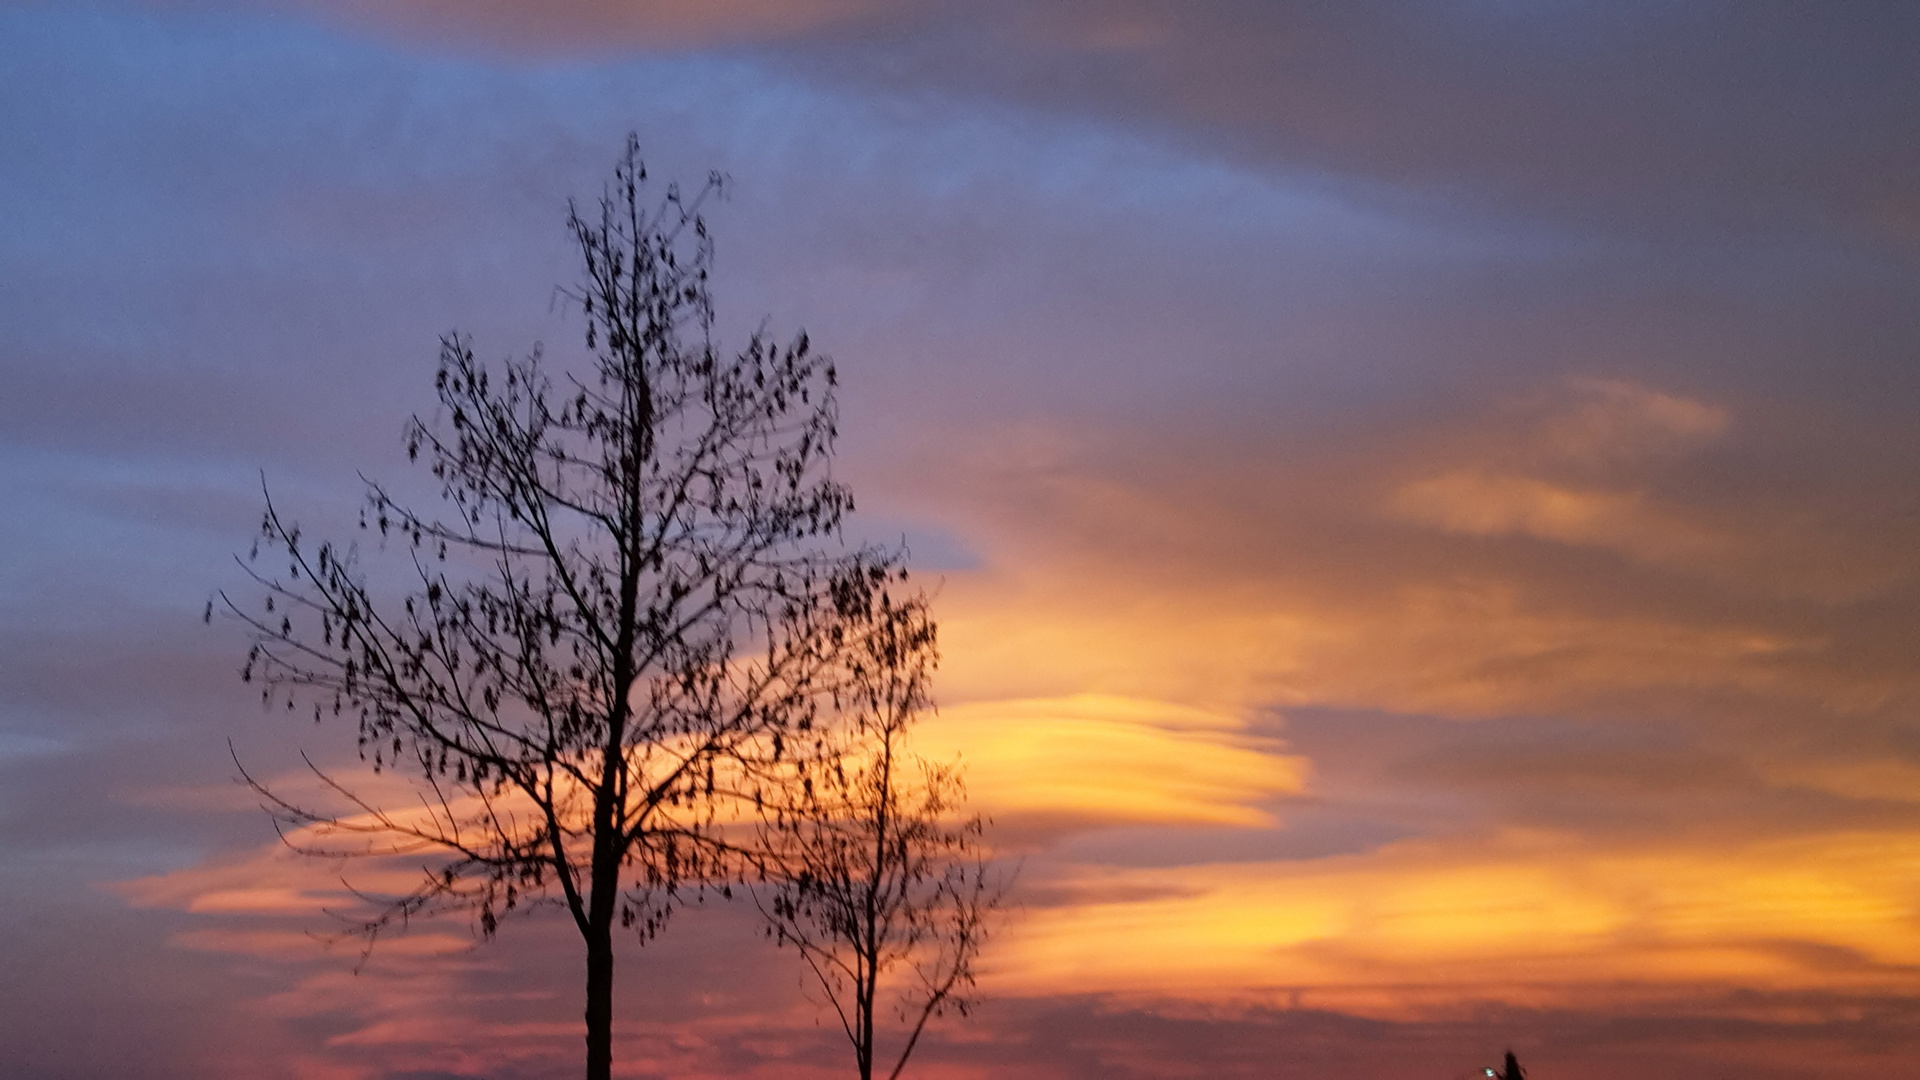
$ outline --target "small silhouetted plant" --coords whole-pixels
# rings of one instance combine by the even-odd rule
[[[967,1014],[976,977],[974,964],[1003,891],[982,849],[982,818],[965,815],[963,780],[955,766],[930,763],[909,752],[912,724],[929,706],[929,683],[936,658],[935,629],[919,596],[899,602],[883,594],[872,632],[844,655],[848,666],[836,699],[845,722],[838,730],[851,740],[815,778],[803,803],[765,816],[773,867],[782,874],[754,892],[773,938],[797,950],[821,988],[853,1050],[860,1080],[900,1075],[930,1020],[947,1011]],[[891,1048],[883,1047],[880,1032],[890,1021],[899,1027]]]
[[[794,802],[832,762],[822,703],[896,625],[899,609],[881,596],[904,575],[884,552],[848,551],[834,539],[852,496],[827,474],[836,436],[835,367],[801,335],[782,345],[758,332],[733,354],[715,348],[708,276],[713,244],[699,209],[722,185],[717,175],[691,199],[673,187],[653,199],[634,139],[594,213],[568,216],[584,275],[569,295],[584,315],[588,361],[572,371],[532,354],[491,367],[458,334],[443,339],[435,382],[440,410],[406,429],[408,457],[423,459],[441,489],[437,510],[417,510],[370,482],[361,526],[410,584],[389,591],[368,582],[359,545],[310,541],[269,499],[248,571],[265,591],[262,604],[227,602],[255,638],[243,672],[271,702],[310,702],[315,720],[338,716],[357,726],[361,759],[372,769],[411,776],[418,805],[377,804],[329,774],[320,777],[355,809],[345,816],[300,806],[256,785],[304,851],[422,858],[423,880],[360,927],[367,937],[437,907],[469,908],[488,937],[507,913],[540,899],[564,906],[586,945],[587,1077],[610,1075],[615,925],[652,937],[678,900],[762,864],[727,822]]]

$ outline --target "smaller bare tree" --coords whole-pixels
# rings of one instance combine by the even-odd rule
[[[935,632],[922,596],[898,601],[882,594],[872,631],[846,653],[837,703],[852,741],[800,804],[767,813],[768,845],[780,874],[754,893],[772,937],[798,951],[823,989],[855,1053],[860,1080],[871,1080],[881,1059],[878,1035],[890,1012],[903,1029],[887,1078],[899,1077],[929,1021],[949,1010],[966,1015],[973,1005],[974,964],[1005,890],[986,857],[981,816],[963,816],[964,786],[958,767],[933,763],[913,755],[907,747],[911,726],[930,705],[929,682],[937,658]]]

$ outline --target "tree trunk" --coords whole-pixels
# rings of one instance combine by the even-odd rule
[[[619,883],[621,854],[613,839],[614,820],[608,795],[612,788],[610,779],[596,797],[596,831],[590,876],[591,892],[587,899],[583,930],[587,951],[587,995],[585,1016],[587,1027],[587,1080],[610,1080],[612,1056],[611,1041],[614,957],[612,934]]]
[[[857,1022],[860,1026],[860,1037],[855,1046],[860,1080],[872,1080],[875,1046],[873,995],[874,983],[870,980],[866,986],[857,988]],[[871,970],[859,965],[856,970]]]
[[[611,936],[611,920],[592,919],[587,938],[587,985],[586,1002],[587,1080],[610,1080],[612,1055],[611,1042],[613,972],[613,950]]]

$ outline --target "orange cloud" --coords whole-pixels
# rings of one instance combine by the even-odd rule
[[[1492,421],[1431,451],[1417,473],[1394,484],[1381,503],[1388,517],[1463,537],[1519,538],[1607,551],[1662,569],[1678,570],[1748,589],[1834,601],[1854,600],[1910,576],[1913,570],[1868,550],[1842,526],[1804,508],[1713,505],[1694,491],[1663,491],[1674,463],[1722,441],[1733,423],[1730,410],[1616,380],[1568,379],[1547,392],[1519,397]]]
[[[1524,411],[1536,413],[1524,436],[1537,454],[1566,461],[1601,466],[1687,450],[1716,439],[1727,431],[1733,418],[1726,408],[1674,395],[1623,380],[1588,377],[1567,378],[1549,392],[1515,403]]]
[[[1800,626],[1775,627],[1753,619],[1678,619],[1659,611],[1589,609],[1536,596],[1520,582],[1399,580],[1386,566],[1372,591],[1331,594],[1317,583],[1286,580],[1157,583],[1149,572],[1117,578],[1103,567],[1060,566],[1045,574],[956,574],[941,593],[944,698],[971,701],[998,694],[1049,696],[1089,692],[1191,704],[1227,716],[1265,705],[1323,705],[1471,717],[1530,710],[1573,711],[1627,694],[1715,692],[1852,706],[1861,684],[1822,672],[1825,638]]]
[[[1085,870],[1079,888],[1124,897],[1029,912],[995,956],[997,978],[1027,993],[1109,992],[1211,999],[1274,1000],[1349,1008],[1362,999],[1381,1015],[1411,1016],[1442,1000],[1464,1010],[1488,1001],[1534,1007],[1602,986],[1615,1001],[1705,985],[1913,993],[1920,990],[1920,928],[1910,916],[1920,888],[1920,833],[1857,833],[1702,849],[1670,846],[1594,850],[1571,836],[1511,834],[1473,845],[1413,840],[1372,854],[1300,863],[1245,863],[1144,870]]]
[[[1415,481],[1395,491],[1389,502],[1390,510],[1408,519],[1455,533],[1481,537],[1524,536],[1556,542],[1615,550],[1650,562],[1688,564],[1723,555],[1731,545],[1722,537],[1649,504],[1641,492],[1580,489],[1531,478],[1463,469]]]
[[[1170,703],[1090,694],[1065,698],[975,702],[946,709],[923,724],[916,741],[935,756],[962,756],[973,803],[994,814],[1034,814],[1091,821],[1256,826],[1274,823],[1261,804],[1303,790],[1306,763],[1244,734],[1244,724],[1234,717]]]

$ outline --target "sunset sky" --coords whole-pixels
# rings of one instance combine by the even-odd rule
[[[438,335],[458,328],[484,357],[579,351],[566,199],[596,196],[630,130],[657,177],[732,176],[731,196],[713,207],[721,343],[802,328],[837,360],[843,386],[839,474],[859,495],[854,538],[907,542],[940,624],[943,663],[922,749],[963,762],[998,851],[1021,865],[1014,905],[983,960],[983,1009],[936,1027],[908,1072],[932,1080],[1463,1079],[1514,1047],[1535,1080],[1920,1076],[1920,4],[1531,0],[1047,0],[106,0],[0,6],[0,1073],[11,1078],[345,1080],[573,1077],[580,1061],[580,943],[554,910],[512,922],[484,945],[460,916],[418,924],[361,965],[326,913],[378,875],[287,853],[230,759],[297,789],[301,759],[351,763],[354,730],[265,712],[238,676],[245,635],[199,616],[257,527],[263,475],[282,510],[320,533],[351,529],[363,474],[410,484],[401,425],[431,407]],[[712,903],[620,957],[617,1052],[623,1076],[722,1079],[848,1076],[852,1058],[810,997],[796,958],[761,941],[744,911]]]

